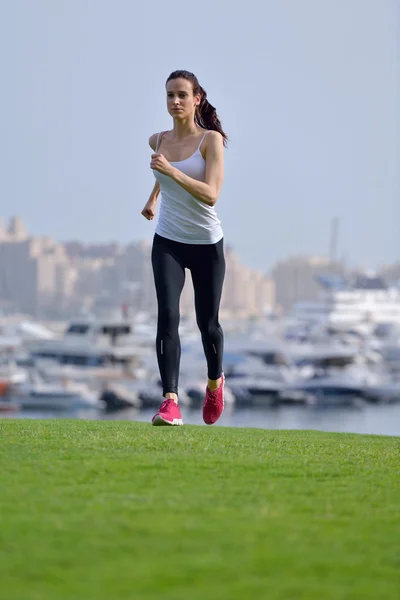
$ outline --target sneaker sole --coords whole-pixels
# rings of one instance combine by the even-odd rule
[[[176,419],[175,417],[172,422],[170,421],[165,420],[161,415],[156,415],[152,421],[152,425],[155,426],[182,426],[183,424],[183,420],[181,419]]]

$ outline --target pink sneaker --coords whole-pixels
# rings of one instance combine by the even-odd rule
[[[171,399],[165,399],[162,403],[158,411],[152,420],[152,425],[157,426],[174,426],[183,425],[182,417],[179,406]]]
[[[224,409],[224,388],[225,378],[223,373],[221,379],[221,384],[215,391],[211,391],[207,385],[206,390],[206,396],[203,407],[203,419],[206,424],[214,424],[220,417]]]

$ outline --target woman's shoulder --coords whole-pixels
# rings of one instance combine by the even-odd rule
[[[211,130],[204,130],[205,133],[203,134],[206,135],[208,137],[216,139],[222,139],[222,136],[220,132],[215,130]]]
[[[158,138],[160,134],[161,133],[155,133],[151,135],[148,142],[151,148],[155,151],[157,143]]]
[[[157,146],[157,142],[161,140],[161,136],[163,136],[169,132],[167,131],[163,131],[161,132],[155,133],[150,136],[149,140],[149,144],[152,149],[155,150]]]
[[[220,132],[213,130],[206,130],[203,138],[201,144],[201,146],[207,154],[207,150],[213,150],[218,151],[217,149],[223,146],[223,138]]]
[[[223,138],[220,132],[213,130],[205,130],[204,137],[204,141],[205,141],[207,145],[219,145],[223,142]]]

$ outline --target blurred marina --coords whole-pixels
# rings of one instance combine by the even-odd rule
[[[274,428],[311,428],[352,432],[400,434],[400,290],[396,287],[387,285],[381,278],[364,276],[351,282],[328,276],[320,277],[321,293],[318,302],[298,303],[284,316],[270,312],[257,318],[224,320],[225,342],[224,370],[226,377],[226,411],[220,424]],[[119,418],[149,420],[163,398],[154,348],[156,324],[155,317],[142,311],[132,316],[123,310],[82,316],[67,322],[41,322],[23,319],[15,314],[3,314],[0,321],[0,409],[2,416],[29,417]],[[194,320],[183,318],[180,329],[182,345],[180,399],[186,423],[201,423],[201,408],[204,397],[206,366],[199,334]]]

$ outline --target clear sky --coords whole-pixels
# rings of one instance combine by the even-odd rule
[[[149,223],[139,214],[153,185],[148,140],[150,134],[171,127],[165,104],[165,80],[171,71],[182,68],[195,72],[219,114],[231,141],[226,156],[225,184],[216,208],[224,226],[226,240],[237,250],[245,264],[267,271],[275,261],[293,254],[328,254],[331,219],[340,218],[338,254],[351,263],[373,267],[400,259],[400,12],[397,0],[272,0],[173,2],[130,0],[0,0],[0,216],[21,215],[32,234],[48,234],[59,240],[74,239],[97,242],[115,240],[122,242],[152,238],[156,222]]]

